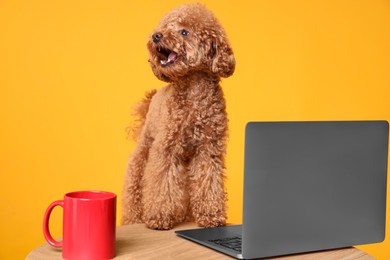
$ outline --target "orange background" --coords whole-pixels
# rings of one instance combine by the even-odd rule
[[[50,202],[62,198],[64,193],[75,190],[98,189],[116,192],[120,196],[127,158],[135,145],[126,139],[125,129],[130,121],[131,107],[142,98],[145,91],[164,86],[153,75],[147,61],[146,41],[162,15],[184,1],[114,1],[92,0],[73,1],[49,0],[0,0],[0,172],[2,177],[0,193],[0,226],[1,238],[0,259],[22,259],[34,248],[45,242],[41,230],[43,213]],[[227,157],[229,206],[229,222],[236,223],[241,222],[244,125],[249,120],[321,120],[390,119],[390,2],[386,0],[366,0],[290,1],[286,0],[234,1],[204,0],[205,5],[212,9],[225,27],[235,52],[237,63],[236,73],[232,77],[222,80],[230,122],[230,138]],[[388,239],[383,243],[359,247],[380,259],[390,259],[390,243]],[[51,225],[55,237],[61,236],[61,209],[55,209]],[[120,204],[118,204],[118,221],[120,217]]]

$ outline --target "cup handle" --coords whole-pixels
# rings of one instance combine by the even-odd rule
[[[59,206],[63,207],[64,203],[64,201],[62,200],[57,200],[59,201],[55,201],[49,205],[45,213],[43,221],[43,231],[45,238],[50,245],[57,248],[61,248],[63,243],[61,242],[63,241],[57,241],[51,236],[49,228],[49,221],[51,213],[54,208],[54,207]]]

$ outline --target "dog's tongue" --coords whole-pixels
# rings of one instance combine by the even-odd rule
[[[168,57],[167,63],[170,63],[175,61],[177,56],[177,53],[173,52],[171,52]]]
[[[167,58],[167,60],[160,60],[161,65],[165,66],[169,64],[174,62],[175,61],[177,57],[177,53],[172,51],[173,52],[170,52]]]

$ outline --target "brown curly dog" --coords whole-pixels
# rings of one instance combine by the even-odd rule
[[[224,160],[226,149],[228,123],[223,92],[219,84],[221,77],[227,77],[233,74],[235,66],[235,60],[224,30],[212,13],[200,4],[186,4],[171,11],[163,18],[147,44],[150,55],[149,61],[155,76],[169,84],[158,91],[154,90],[146,95],[146,97],[135,109],[139,124],[131,129],[137,141],[136,147],[129,159],[123,193],[123,201],[122,224],[137,223],[144,223],[151,229],[170,229],[177,223],[193,220],[200,226],[207,227],[224,225],[226,221],[226,193],[224,187]]]

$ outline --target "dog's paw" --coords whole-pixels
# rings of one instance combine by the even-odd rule
[[[222,215],[208,214],[198,214],[198,216],[196,216],[195,220],[198,225],[202,227],[211,227],[224,226],[226,223],[226,216]]]
[[[123,210],[122,215],[121,224],[124,225],[131,224],[142,223],[141,212],[142,214],[142,212],[139,207],[134,207],[134,209],[132,208],[127,208]]]
[[[146,226],[151,229],[162,230],[168,230],[173,228],[174,224],[175,224],[172,216],[164,216],[161,214],[157,214],[159,215],[151,216],[144,216],[144,220],[143,220]]]
[[[121,221],[121,225],[125,225],[132,224],[142,223],[142,221],[140,217],[133,217],[135,216],[130,217],[124,216]]]

